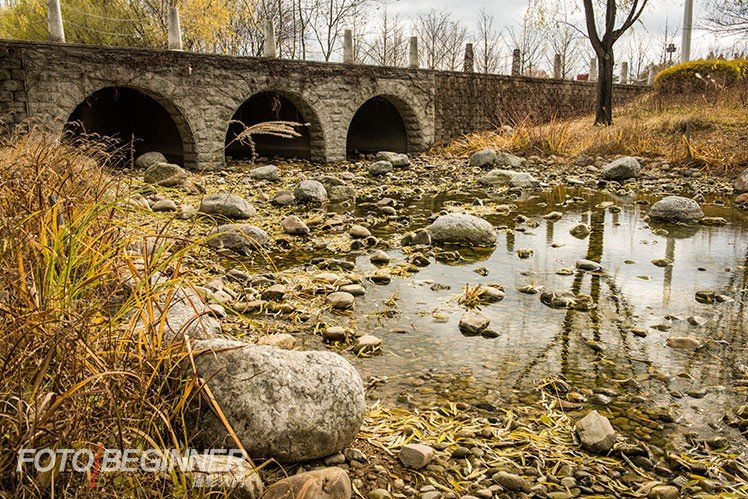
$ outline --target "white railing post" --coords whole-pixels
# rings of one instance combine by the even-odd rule
[[[183,50],[181,26],[179,12],[176,6],[172,6],[169,8],[168,23],[168,46],[169,50],[174,50],[179,51]]]
[[[59,43],[65,43],[65,37],[60,2],[59,0],[48,0],[48,10],[47,14],[49,39],[50,42]]]

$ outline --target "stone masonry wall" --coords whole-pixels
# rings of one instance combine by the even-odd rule
[[[155,50],[112,48],[9,41],[0,41],[0,119],[12,127],[29,117],[38,120],[59,134],[76,107],[95,91],[112,86],[136,88],[159,102],[170,114],[182,137],[186,166],[192,168],[212,168],[223,164],[225,135],[234,112],[247,99],[258,92],[273,91],[284,95],[299,108],[309,126],[312,159],[332,161],[345,159],[348,126],[359,107],[371,97],[384,96],[398,109],[405,123],[410,152],[426,149],[436,141],[444,141],[475,130],[486,129],[507,119],[529,113],[543,117],[577,114],[591,111],[594,104],[594,84],[487,75],[299,61],[275,60]],[[645,92],[645,87],[617,88],[617,98],[628,99]]]
[[[440,72],[436,74],[435,109],[436,125],[435,142],[446,141],[470,132],[495,128],[504,124],[513,124],[529,118],[535,121],[546,122],[555,118],[564,118],[593,113],[595,109],[597,88],[595,83],[558,80],[458,73]],[[639,97],[649,90],[647,86],[615,85],[614,90],[614,103],[618,105]]]

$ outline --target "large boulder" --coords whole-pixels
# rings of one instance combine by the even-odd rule
[[[478,183],[485,185],[509,185],[516,173],[512,171],[501,169],[493,169],[477,179]]]
[[[474,215],[459,213],[452,213],[438,217],[429,227],[428,230],[433,241],[439,243],[447,243],[462,244],[474,246],[490,247],[495,245],[497,237],[495,229],[492,224],[485,220]]]
[[[388,161],[381,160],[373,163],[368,167],[368,173],[373,176],[382,176],[392,172],[393,170],[393,165]]]
[[[391,152],[387,151],[382,151],[376,154],[375,160],[380,161],[386,161],[390,163],[393,167],[402,168],[409,167],[411,164],[410,160],[407,154]]]
[[[474,167],[478,167],[483,168],[492,166],[496,163],[497,155],[495,149],[485,149],[476,152],[471,155],[469,161],[469,166]]]
[[[229,339],[213,339],[196,342],[192,351],[207,351],[195,357],[195,366],[200,377],[205,380],[240,441],[250,455],[259,458],[272,458],[283,463],[304,461],[321,458],[342,450],[354,439],[363,421],[366,408],[363,385],[357,370],[339,354],[323,351],[289,351],[270,347],[251,345]],[[207,448],[223,448],[232,441],[221,420],[205,405],[195,409],[191,416],[200,442]]]
[[[746,169],[735,179],[734,184],[734,189],[736,194],[748,193],[748,169]]]
[[[144,183],[153,184],[165,187],[173,187],[182,185],[190,175],[183,169],[177,165],[164,162],[162,163],[155,163],[148,167],[144,173]]]
[[[622,181],[639,177],[641,166],[638,160],[632,157],[623,157],[607,164],[602,169],[602,176],[604,180],[617,181]]]
[[[348,499],[352,497],[352,487],[350,479],[346,471],[336,467],[331,467],[297,474],[283,479],[270,486],[262,497],[264,499]]]
[[[232,194],[218,193],[220,194],[210,194],[204,197],[199,208],[199,212],[205,214],[221,216],[232,219],[245,219],[250,218],[256,215],[256,211],[252,205],[245,199],[240,196]]]
[[[158,152],[147,152],[142,154],[135,159],[135,167],[142,169],[146,169],[157,163],[168,163],[167,159],[162,153]]]
[[[281,178],[279,169],[274,165],[268,165],[264,166],[260,166],[250,170],[249,173],[250,178],[257,180],[277,181]]]
[[[507,168],[511,168],[516,169],[521,167],[523,160],[515,155],[505,152],[497,153],[495,163],[494,161],[494,166]]]
[[[297,202],[301,204],[320,205],[324,204],[328,199],[327,192],[323,184],[315,180],[303,180],[295,187],[294,194]]]
[[[696,221],[704,217],[704,213],[698,203],[692,199],[679,196],[668,196],[658,201],[652,205],[648,214],[651,220],[657,221],[678,222],[691,222]]]
[[[265,231],[255,226],[248,224],[225,224],[218,227],[211,232],[208,241],[208,246],[217,249],[228,249],[240,254],[247,255],[259,247],[268,243],[270,238]]]
[[[493,185],[506,186],[518,188],[535,188],[540,184],[531,174],[523,172],[519,172],[503,169],[493,169],[484,175],[478,178],[478,183],[484,185]]]

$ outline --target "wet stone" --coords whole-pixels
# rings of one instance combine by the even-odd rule
[[[478,335],[490,325],[490,318],[481,312],[476,310],[468,310],[461,318],[459,324],[459,328],[462,333],[469,336]]]
[[[355,302],[355,298],[352,294],[345,292],[338,291],[331,294],[327,296],[327,302],[335,309],[341,310],[345,310],[353,308]]]

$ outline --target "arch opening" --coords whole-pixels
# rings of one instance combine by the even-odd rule
[[[163,153],[169,162],[183,165],[190,162],[186,157],[185,137],[188,133],[180,133],[179,121],[184,129],[186,122],[173,105],[160,101],[138,89],[129,87],[107,87],[96,91],[79,104],[70,116],[65,126],[65,135],[75,137],[92,134],[113,139],[116,145],[126,149],[131,147],[134,158],[145,152],[157,151]]]
[[[354,159],[358,154],[375,153],[379,151],[388,151],[404,153],[408,152],[409,146],[409,140],[405,122],[402,115],[396,106],[388,99],[382,96],[376,96],[366,101],[356,112],[350,124],[347,135],[346,148],[347,156]]]
[[[304,114],[311,115],[312,111],[306,110],[302,113],[303,104],[277,92],[265,91],[254,95],[241,104],[231,119],[226,136],[226,153],[227,159],[252,159],[252,148],[247,144],[242,144],[234,139],[243,131],[244,125],[249,126],[259,123],[270,121],[287,121],[305,124],[306,120]],[[291,139],[268,135],[256,135],[252,137],[257,155],[269,157],[276,156],[294,158],[314,159],[312,151],[312,142],[309,126],[296,127],[296,130],[301,136]]]

